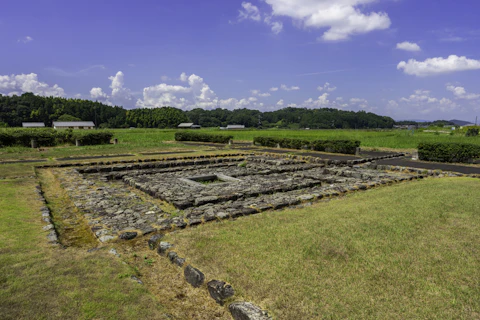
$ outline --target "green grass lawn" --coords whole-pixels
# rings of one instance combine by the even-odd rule
[[[466,137],[462,134],[435,134],[435,132],[422,132],[418,131],[414,133],[404,130],[385,130],[381,131],[359,130],[282,130],[278,129],[260,130],[249,130],[229,131],[209,128],[199,130],[199,132],[228,135],[234,135],[234,141],[253,141],[253,137],[260,136],[285,137],[311,140],[320,139],[352,139],[361,141],[361,146],[370,148],[407,150],[416,148],[420,142],[458,142],[480,144],[480,137]],[[119,145],[84,146],[80,147],[70,146],[61,146],[44,148],[40,150],[22,147],[14,147],[0,148],[0,160],[27,159],[51,159],[71,156],[94,155],[104,155],[147,152],[164,151],[182,149],[199,149],[198,147],[188,146],[174,142],[174,134],[179,130],[171,129],[113,129],[114,135],[119,141]]]
[[[307,208],[265,213],[232,221],[207,224],[169,235],[167,240],[176,245],[175,251],[206,273],[207,277],[229,281],[235,289],[238,297],[253,301],[272,312],[277,319],[319,319],[324,318],[347,319],[476,319],[480,318],[480,206],[479,198],[480,180],[468,178],[444,178],[410,182],[352,194],[340,199],[317,203]]]
[[[35,183],[33,179],[0,180],[0,319],[128,319],[132,318],[149,319],[167,319],[164,309],[146,289],[128,278],[121,278],[119,275],[132,273],[132,269],[105,251],[89,253],[83,250],[53,248],[46,243],[46,232],[42,230],[41,216],[39,211],[40,203],[35,200],[36,196],[34,192]]]

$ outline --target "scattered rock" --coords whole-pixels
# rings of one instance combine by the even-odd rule
[[[222,281],[214,280],[211,281],[207,283],[207,287],[211,297],[218,303],[222,306],[224,304],[224,300],[234,295],[234,290],[231,285],[226,285],[226,283]]]
[[[199,270],[195,268],[190,265],[189,265],[184,269],[184,274],[186,281],[194,287],[198,288],[202,285],[205,279],[205,277],[203,273]]]
[[[44,231],[53,230],[54,228],[53,224],[48,224],[50,225],[47,225],[42,228]]]
[[[176,257],[173,262],[178,266],[180,267],[184,267],[182,266],[184,265],[186,260],[184,258]]]
[[[112,248],[113,249],[110,249],[108,253],[109,253],[118,257],[120,257],[120,253],[119,255],[117,251],[115,250],[117,249]]]
[[[158,245],[157,253],[160,255],[165,255],[166,251],[172,247],[173,247],[173,245],[167,242],[160,242],[159,247]]]
[[[229,309],[232,316],[234,320],[268,320],[272,319],[268,314],[268,313],[257,306],[249,302],[236,302],[229,305]]]
[[[121,239],[126,240],[130,240],[135,238],[136,236],[137,238],[138,233],[136,232],[126,232],[122,233],[119,237]]]
[[[153,235],[148,241],[148,245],[151,250],[157,249],[156,248],[159,242],[163,237],[165,235],[161,234],[155,234],[157,235]]]
[[[167,256],[169,260],[173,263],[178,256],[178,254],[176,252],[172,251],[168,253]]]
[[[131,279],[142,285],[143,285],[143,283],[139,278],[135,276],[131,276]]]
[[[107,242],[111,240],[115,239],[115,237],[108,235],[104,235],[106,236],[101,236],[99,239],[102,243]]]

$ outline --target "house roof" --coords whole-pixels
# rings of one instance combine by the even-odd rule
[[[53,124],[54,127],[94,127],[95,125],[93,121],[54,121]]]
[[[186,127],[190,127],[194,124],[192,123],[182,123],[178,125],[179,128]]]
[[[45,124],[42,122],[22,122],[22,127],[45,127]]]

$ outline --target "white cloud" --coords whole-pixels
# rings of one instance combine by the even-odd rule
[[[300,90],[300,87],[296,86],[293,86],[289,87],[284,84],[283,83],[280,87],[282,90],[287,91],[293,91]]]
[[[324,93],[324,94],[320,96],[315,100],[314,100],[311,98],[305,101],[304,100],[303,106],[313,108],[318,108],[325,107],[330,105],[330,101],[328,99],[329,94],[328,93]]]
[[[258,22],[262,22],[262,14],[258,8],[258,7],[249,2],[242,2],[242,8],[239,12],[238,21],[251,20]],[[274,21],[272,15],[263,14],[264,18],[263,17],[263,22],[270,27],[272,32],[275,34],[279,34],[283,29],[283,23],[279,21]]]
[[[34,73],[29,74],[9,75],[0,76],[0,92],[5,93],[9,95],[26,93],[27,92],[31,92],[36,95],[45,96],[50,96],[61,97],[65,96],[64,89],[60,87],[56,84],[52,86],[38,80],[38,75]]]
[[[280,107],[284,106],[284,100],[282,99],[280,100],[275,104]]]
[[[390,28],[391,22],[387,14],[383,12],[377,12],[363,13],[361,5],[375,1],[373,0],[265,0],[272,8],[274,16],[285,16],[293,19],[294,23],[305,28],[314,28],[318,29],[329,28],[322,36],[322,39],[326,41],[335,41],[348,39],[351,35],[367,33],[376,30],[382,30]]]
[[[102,88],[97,87],[90,89],[90,95],[92,99],[99,100],[104,100],[108,99],[108,95],[107,94],[103,92]]]
[[[110,86],[112,90],[110,100],[112,104],[119,105],[126,107],[130,107],[132,99],[131,91],[127,88],[124,88],[124,75],[122,71],[118,71],[115,76],[108,77],[112,82]]]
[[[457,86],[451,85],[447,85],[446,89],[454,94],[456,98],[461,99],[471,100],[478,99],[480,98],[480,94],[467,93],[464,87]]]
[[[480,69],[480,60],[469,59],[464,56],[451,55],[447,58],[438,57],[427,59],[423,62],[412,59],[408,60],[408,62],[402,61],[397,65],[397,69],[399,70],[403,69],[404,73],[421,77],[423,76],[427,76],[470,70],[475,70]]]
[[[337,88],[330,85],[330,83],[326,82],[328,83],[326,83],[322,86],[317,87],[318,92],[319,91],[323,91],[324,90],[328,92],[332,92],[336,90]]]
[[[143,93],[143,99],[139,99],[136,104],[138,106],[151,108],[155,107],[170,106],[185,109],[191,109],[197,107],[208,109],[216,108],[220,102],[213,90],[210,89],[209,85],[204,82],[204,79],[194,74],[189,76],[185,73],[180,74],[180,80],[188,83],[188,86],[170,85],[164,83],[144,88]]]
[[[263,97],[267,97],[271,96],[271,94],[267,92],[262,94],[260,90],[251,90],[252,95],[254,96]]]
[[[275,34],[279,34],[283,29],[283,23],[278,21],[274,21],[272,20],[272,16],[267,16],[264,18],[264,22],[271,27],[272,32]]]
[[[25,37],[18,39],[17,42],[20,43],[20,42],[25,44],[29,42],[33,41],[33,38],[29,36],[25,36]]]
[[[118,71],[115,75],[108,78],[111,82],[110,88],[112,89],[110,95],[106,93],[100,87],[95,87],[90,90],[90,95],[92,99],[99,100],[109,105],[116,105],[124,107],[129,108],[133,106],[133,97],[130,89],[124,87],[124,75],[122,71]]]
[[[242,20],[248,20],[260,21],[261,19],[261,15],[259,10],[258,7],[248,2],[242,2],[242,10],[239,10],[239,15],[238,19],[241,21]]]
[[[185,72],[184,72],[180,75],[179,80],[183,82],[187,82],[188,78],[188,77]]]
[[[279,90],[279,88],[277,87],[273,87],[269,89],[270,91],[275,92]]]
[[[455,102],[447,98],[439,98],[432,96],[431,92],[427,90],[415,90],[411,96],[400,98],[396,107],[395,105],[396,101],[389,101],[387,107],[391,110],[395,110],[395,113],[404,117],[410,117],[415,114],[428,115],[433,115],[437,118],[448,117],[454,117],[462,108]]]
[[[168,76],[164,75],[163,74],[160,78],[161,80],[165,82],[170,80],[170,78]]]
[[[361,109],[367,109],[368,107],[368,101],[366,99],[358,98],[352,98],[349,100],[351,105],[359,107]]]
[[[410,43],[412,42],[404,41],[406,42],[398,43],[397,42],[396,49],[408,51],[415,52],[421,51],[421,49],[419,45],[415,43]]]

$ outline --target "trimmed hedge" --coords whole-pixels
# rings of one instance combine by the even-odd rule
[[[450,162],[462,162],[467,163],[477,158],[480,158],[480,145],[461,143],[420,143],[418,146],[418,151],[419,159],[427,161]]]
[[[54,146],[60,144],[75,144],[75,140],[78,139],[84,145],[88,145],[105,144],[109,143],[114,134],[106,131],[73,131],[68,129],[59,131],[51,128],[47,128],[43,129],[6,129],[0,131],[0,147],[16,146],[31,147],[31,140],[36,140],[38,146]]]
[[[227,143],[234,138],[232,137],[234,136],[219,135],[202,133],[194,132],[187,132],[183,131],[185,132],[176,132],[175,135],[175,140],[178,141],[195,141],[204,142],[223,143]]]
[[[81,132],[74,132],[72,136],[73,140],[73,143],[75,143],[75,140],[79,140],[82,146],[83,145],[92,145],[109,144],[113,136],[113,132],[103,131],[83,131]]]
[[[294,149],[309,149],[317,151],[336,153],[351,154],[355,154],[356,148],[360,146],[360,141],[350,140],[319,140],[311,141],[300,139],[281,138],[269,137],[254,137],[254,143],[262,146],[271,147],[276,147]]]
[[[0,147],[15,146],[19,146],[30,147],[32,138],[37,141],[38,146],[54,146],[56,143],[56,133],[54,129],[48,128],[43,129],[8,129],[0,131]]]

